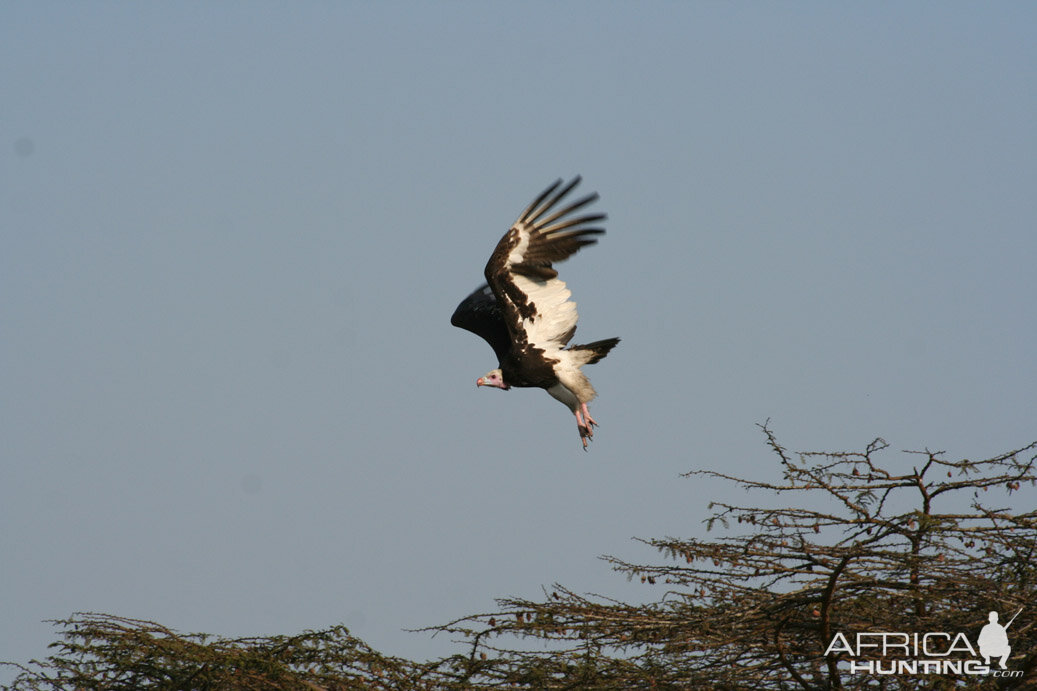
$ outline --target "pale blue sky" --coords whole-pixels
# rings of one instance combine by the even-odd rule
[[[1035,439],[1037,252],[1037,7],[1029,3],[144,3],[38,2],[0,5],[0,660],[43,656],[54,632],[40,621],[86,609],[154,620],[178,629],[236,636],[297,632],[342,622],[383,652],[425,658],[457,650],[448,640],[404,631],[491,609],[497,596],[531,596],[550,583],[621,597],[660,596],[609,571],[597,556],[608,552],[634,561],[658,558],[630,537],[701,535],[708,501],[732,496],[732,487],[678,478],[687,469],[712,468],[758,477],[780,472],[755,424],[766,419],[791,449],[859,449],[879,435],[897,449],[945,448],[951,457],[993,455]],[[580,339],[623,337],[607,360],[587,369],[601,396],[592,409],[601,426],[590,453],[583,454],[571,414],[541,391],[477,391],[473,381],[496,364],[488,345],[448,324],[454,305],[480,282],[484,260],[517,213],[551,180],[579,173],[609,216],[604,240],[561,267],[581,310]]]

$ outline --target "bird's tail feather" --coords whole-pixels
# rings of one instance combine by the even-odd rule
[[[604,358],[615,345],[619,344],[620,338],[610,338],[583,345],[573,345],[568,350],[572,351],[578,361],[582,364],[593,364]]]

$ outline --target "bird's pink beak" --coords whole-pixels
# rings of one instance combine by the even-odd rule
[[[481,386],[485,385],[485,378],[481,377],[477,379],[477,387],[481,387]]]

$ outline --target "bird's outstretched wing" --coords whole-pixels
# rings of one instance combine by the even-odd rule
[[[485,284],[475,290],[458,305],[451,318],[451,324],[479,335],[491,345],[500,363],[511,348],[511,339],[500,307],[490,287]]]
[[[485,276],[499,306],[514,349],[532,346],[550,352],[562,349],[574,335],[578,316],[575,303],[569,299],[571,294],[552,264],[566,259],[583,247],[598,242],[594,237],[606,231],[593,225],[607,217],[602,213],[574,216],[575,212],[595,201],[599,195],[593,193],[555,210],[564,197],[582,180],[578,176],[566,184],[560,179],[541,193],[523,212],[515,223],[501,239],[485,267]]]

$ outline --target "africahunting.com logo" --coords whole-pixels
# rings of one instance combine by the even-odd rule
[[[965,633],[931,632],[922,633],[890,632],[862,632],[848,636],[842,633],[835,634],[825,652],[825,656],[842,654],[846,657],[839,662],[850,665],[846,671],[852,674],[887,675],[986,675],[998,677],[1021,677],[1024,671],[1008,669],[1007,663],[1012,651],[1007,631],[1022,609],[1005,624],[1000,624],[998,612],[990,611],[988,621],[979,632],[974,644]]]

